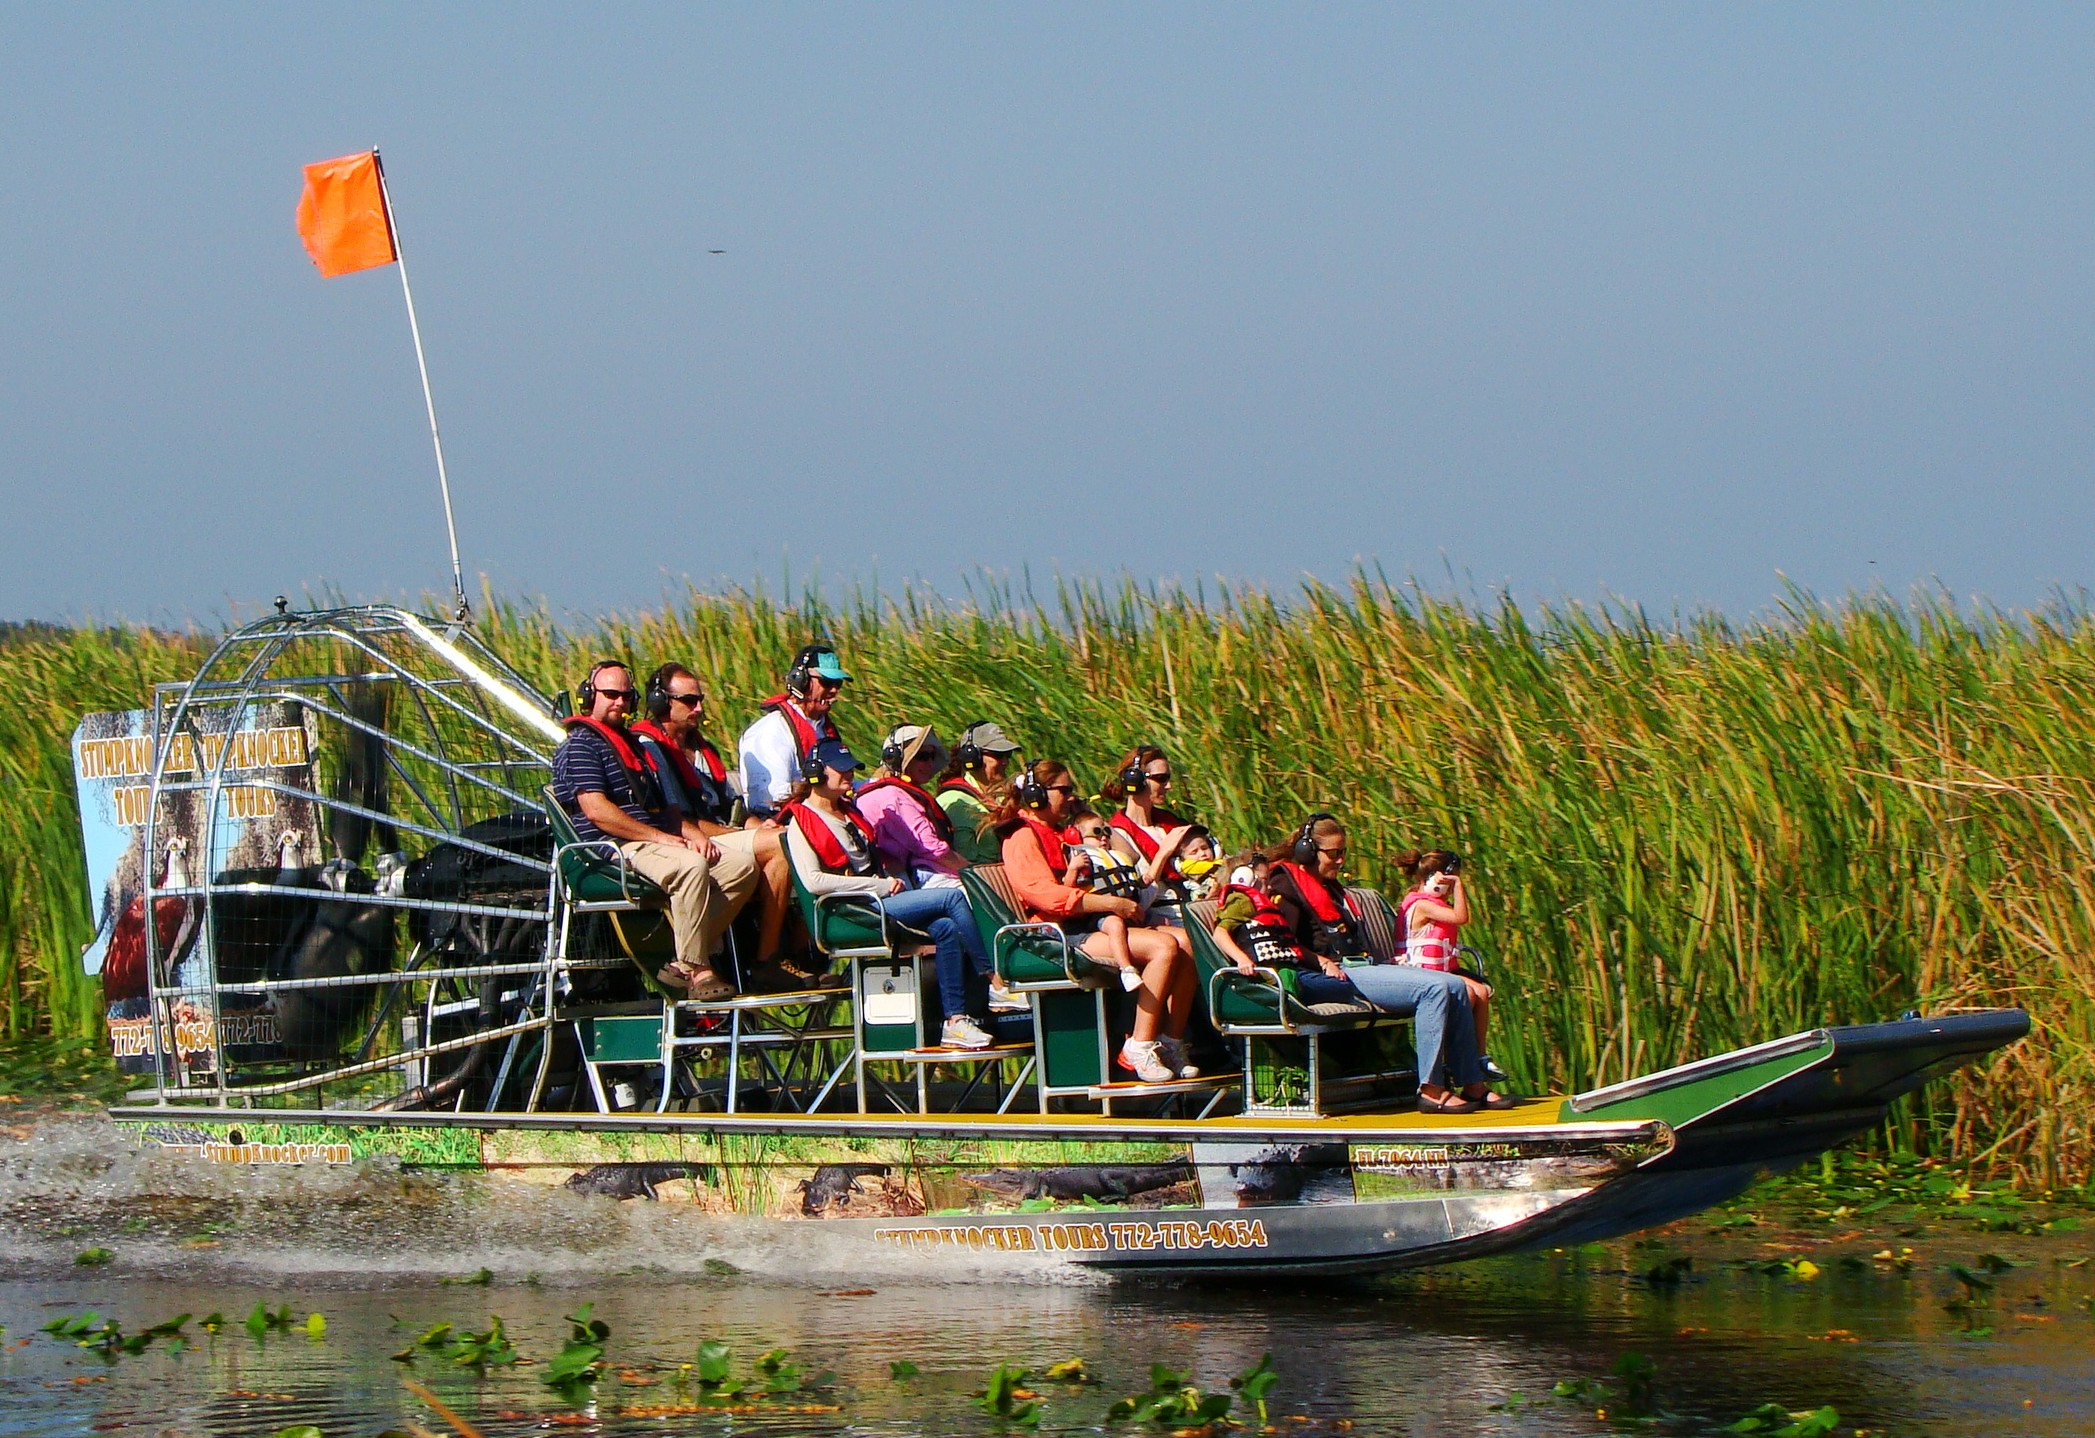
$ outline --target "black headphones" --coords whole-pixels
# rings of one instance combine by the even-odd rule
[[[880,752],[882,763],[891,771],[897,775],[902,775],[905,746],[895,740],[893,730],[883,743]]]
[[[1295,864],[1308,869],[1314,864],[1317,851],[1313,830],[1318,823],[1326,820],[1337,822],[1336,815],[1320,811],[1307,816],[1291,841],[1290,858]]]
[[[975,730],[990,721],[979,718],[965,726],[953,751],[954,757],[963,771],[979,768],[984,754],[973,737]]]
[[[623,669],[628,673],[630,683],[631,668],[624,660],[615,658],[605,658],[593,662],[586,678],[577,688],[577,695],[581,708],[585,712],[593,706],[597,691],[594,681],[599,674],[609,668],[615,667]]]
[[[1048,787],[1037,773],[1037,764],[1027,764],[1013,781],[1013,793],[1015,801],[1023,808],[1044,809],[1048,803]]]
[[[1144,751],[1155,747],[1141,742],[1134,747],[1134,756],[1117,776],[1125,795],[1133,795],[1141,792],[1147,778],[1146,765],[1150,760],[1144,757]]]
[[[825,764],[811,751],[798,760],[798,772],[802,780],[811,785],[819,785],[824,777]]]
[[[671,701],[666,687],[669,679],[683,667],[672,663],[661,665],[649,675],[645,685],[645,709],[649,718],[658,723],[668,719],[671,709]]]
[[[785,683],[788,694],[796,698],[806,698],[809,680],[816,664],[825,655],[833,656],[836,652],[832,644],[817,642],[802,647],[797,653],[786,675]]]

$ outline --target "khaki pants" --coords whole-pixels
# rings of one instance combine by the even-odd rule
[[[670,916],[678,962],[693,970],[709,968],[711,957],[730,923],[758,886],[759,872],[752,853],[753,840],[738,833],[715,837],[720,857],[711,862],[689,849],[653,842],[621,842],[619,847],[630,867],[663,889],[670,899]]]

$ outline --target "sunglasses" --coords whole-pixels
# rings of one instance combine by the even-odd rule
[[[1173,775],[1169,770],[1158,772],[1146,772],[1143,777],[1145,781],[1161,785],[1167,785],[1173,782]]]
[[[624,701],[629,704],[637,702],[641,697],[639,691],[628,689],[598,688],[594,692],[597,697]]]
[[[1044,787],[1044,791],[1048,793],[1056,793],[1073,794],[1077,792],[1076,785],[1049,785]]]
[[[667,697],[671,703],[683,703],[694,707],[703,704],[707,696],[702,692],[693,693],[670,693]]]
[[[1342,856],[1348,852],[1348,844],[1342,843],[1332,846],[1318,846],[1317,852]]]

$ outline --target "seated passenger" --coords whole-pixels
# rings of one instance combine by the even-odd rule
[[[1366,1002],[1386,1011],[1414,1016],[1420,1112],[1456,1114],[1515,1107],[1514,1101],[1490,1091],[1478,1057],[1467,989],[1460,978],[1404,964],[1380,963],[1345,967],[1341,961],[1367,954],[1341,880],[1347,852],[1346,832],[1335,816],[1313,813],[1274,859],[1265,887],[1282,922],[1281,952],[1297,971],[1297,993],[1305,1002]]]
[[[655,765],[635,743],[625,724],[638,698],[628,667],[619,661],[597,662],[577,690],[585,712],[563,721],[570,731],[555,752],[552,768],[554,795],[568,812],[580,839],[613,841],[627,864],[668,894],[676,958],[656,975],[665,986],[685,990],[691,998],[710,1001],[732,996],[735,988],[712,969],[711,958],[733,918],[758,885],[758,870],[749,845],[723,846],[693,826],[687,827],[680,809],[668,798]]]
[[[923,786],[947,763],[948,753],[934,731],[927,727],[904,725],[889,733],[882,746],[883,766],[875,778],[860,788],[856,800],[890,872],[909,876],[913,887],[959,887],[958,875],[966,862],[954,843],[958,835],[949,814]]]
[[[1197,824],[1187,825],[1187,834],[1180,846],[1177,859],[1183,895],[1188,902],[1201,901],[1215,896],[1221,887],[1224,877],[1212,836],[1206,828]]]
[[[996,724],[985,720],[972,723],[961,731],[937,789],[938,802],[954,824],[954,845],[968,864],[1000,863],[1001,845],[991,823],[991,795],[1007,781],[1009,765],[1019,749]]]
[[[1144,890],[1137,867],[1110,845],[1110,827],[1103,817],[1087,808],[1079,813],[1070,828],[1080,842],[1069,849],[1069,864],[1062,881],[1101,894],[1131,898],[1142,904]],[[1111,945],[1110,957],[1101,961],[1119,969],[1122,986],[1130,991],[1141,986],[1141,977],[1133,964],[1127,940],[1127,922],[1117,914],[1101,914],[1088,921]],[[1083,931],[1074,921],[1063,926],[1071,934]]]
[[[1125,921],[1130,958],[1141,977],[1133,1033],[1116,1058],[1117,1066],[1150,1083],[1197,1077],[1199,1069],[1185,1060],[1182,1038],[1193,1008],[1197,985],[1191,961],[1171,931],[1139,926],[1140,906],[1133,898],[1095,893],[1066,881],[1070,868],[1066,827],[1075,814],[1076,786],[1067,767],[1056,760],[1040,760],[1019,774],[995,816],[1006,872],[1028,918],[1062,924],[1077,921],[1070,932],[1085,934],[1078,946],[1090,958],[1109,963],[1114,958],[1110,941],[1097,931],[1084,932],[1083,919],[1111,914]]]
[[[1142,866],[1143,883],[1158,887],[1169,900],[1183,899],[1182,877],[1177,864],[1179,850],[1190,834],[1190,825],[1159,802],[1174,780],[1170,762],[1162,749],[1145,743],[1130,751],[1121,762],[1113,779],[1101,787],[1100,800],[1119,808],[1110,818],[1116,848]]]
[[[762,877],[762,903],[754,965],[763,966],[777,961],[783,923],[791,898],[789,869],[777,828],[737,828],[735,810],[740,801],[737,778],[704,732],[707,696],[694,671],[678,662],[664,663],[649,675],[645,691],[646,719],[630,726],[644,750],[655,756],[666,794],[680,807],[687,829],[694,827],[723,847],[747,844]]]
[[[818,643],[801,648],[786,676],[784,692],[760,703],[761,715],[740,736],[739,750],[742,790],[752,824],[779,824],[776,813],[788,799],[818,741],[840,738],[828,714],[850,676],[842,667],[833,647]]]
[[[832,739],[817,744],[783,811],[789,822],[786,838],[788,853],[801,884],[813,895],[856,894],[877,897],[889,920],[930,935],[934,947],[941,1020],[940,1041],[943,1047],[973,1050],[991,1047],[993,1040],[969,1005],[969,973],[988,975],[991,967],[964,893],[959,888],[908,889],[901,878],[884,875],[870,829],[853,803],[852,777],[860,764],[841,741]]]
[[[1412,886],[1399,903],[1408,936],[1401,961],[1431,970],[1454,973],[1464,981],[1472,1007],[1480,1064],[1494,1082],[1508,1077],[1489,1056],[1486,1037],[1492,987],[1460,964],[1459,929],[1471,919],[1468,889],[1460,874],[1461,857],[1449,850],[1402,853],[1394,862],[1409,876]]]

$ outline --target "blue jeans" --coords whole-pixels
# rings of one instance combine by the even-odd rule
[[[1457,1089],[1485,1081],[1476,1043],[1473,1015],[1466,986],[1457,975],[1400,964],[1374,964],[1347,968],[1345,979],[1333,978],[1320,972],[1301,971],[1297,978],[1297,992],[1306,1003],[1365,1001],[1381,1009],[1414,1017],[1417,1081]]]
[[[967,1012],[968,971],[971,966],[976,974],[987,975],[992,968],[963,889],[944,887],[904,891],[881,899],[889,918],[929,935],[935,946],[935,963],[942,1019]]]

